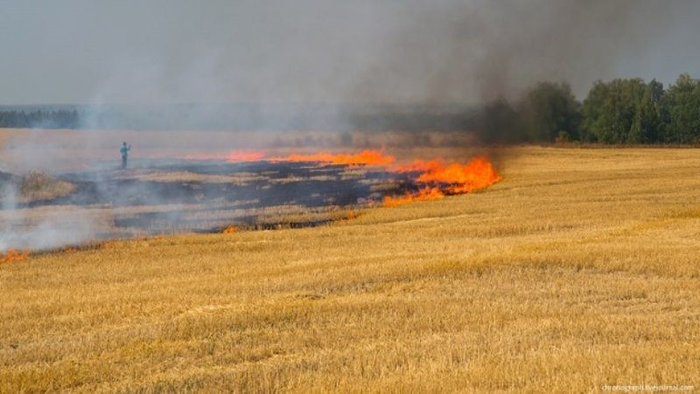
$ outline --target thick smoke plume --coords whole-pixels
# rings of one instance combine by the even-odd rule
[[[199,5],[185,0],[140,2],[137,9],[123,2],[106,5],[84,0],[70,0],[50,5],[28,5],[5,10],[5,28],[15,32],[0,39],[10,55],[0,67],[3,74],[16,76],[0,81],[0,103],[133,104],[207,103],[294,104],[473,104],[514,93],[539,80],[570,81],[578,94],[585,92],[596,79],[637,76],[669,82],[699,60],[696,22],[700,16],[700,3],[692,0],[543,0],[329,1],[325,0],[211,1]],[[51,40],[39,40],[50,30]],[[21,42],[11,37],[28,37]]]

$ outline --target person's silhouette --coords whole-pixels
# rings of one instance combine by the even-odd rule
[[[130,152],[131,146],[127,146],[127,142],[123,142],[123,144],[120,150],[121,154],[122,162],[122,169],[125,169],[127,166],[128,154],[129,150]]]

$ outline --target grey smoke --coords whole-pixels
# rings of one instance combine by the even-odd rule
[[[0,45],[7,55],[0,64],[0,74],[13,77],[0,79],[0,103],[120,103],[141,104],[178,103],[454,103],[475,103],[501,95],[509,95],[540,79],[570,81],[580,96],[597,79],[637,76],[671,82],[682,72],[691,72],[700,59],[697,22],[700,15],[700,2],[689,0],[453,0],[411,1],[254,0],[193,2],[185,0],[98,2],[86,0],[68,0],[49,3],[7,1],[0,3]]]
[[[27,213],[26,209],[22,208],[18,202],[19,193],[15,184],[11,182],[4,182],[0,187],[0,254],[12,248],[19,249],[43,250],[52,249],[68,245],[78,244],[94,237],[98,227],[97,220],[87,211],[76,212],[70,208],[58,207],[45,212],[41,215]]]

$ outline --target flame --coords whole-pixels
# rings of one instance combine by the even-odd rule
[[[417,183],[428,184],[416,193],[409,193],[403,196],[396,197],[388,196],[384,198],[383,207],[393,207],[416,201],[421,201],[441,199],[446,195],[463,194],[483,189],[499,182],[502,178],[495,170],[492,165],[486,158],[478,157],[466,164],[454,163],[445,166],[440,160],[424,161],[419,160],[410,165],[397,168],[396,172],[422,172],[416,179]]]
[[[222,233],[225,234],[233,234],[238,232],[238,228],[235,226],[230,226],[225,229],[224,229]]]
[[[229,153],[226,159],[229,162],[245,162],[258,161],[262,160],[266,157],[266,153],[261,151],[235,151]]]
[[[425,187],[417,193],[413,194],[410,193],[403,196],[394,197],[392,196],[385,196],[383,201],[382,206],[387,207],[394,207],[406,204],[417,201],[425,201],[441,199],[445,197],[445,195],[439,188],[435,187]]]
[[[433,160],[416,160],[412,163],[408,165],[401,165],[397,167],[393,170],[400,173],[413,172],[425,172],[440,169],[438,168],[444,167],[443,161],[438,159]]]
[[[25,260],[29,255],[30,251],[18,251],[14,249],[9,249],[5,254],[5,255],[0,258],[0,263],[6,263],[19,262]]]
[[[474,159],[464,166],[458,163],[453,163],[445,167],[435,168],[430,169],[417,178],[417,182],[422,183],[437,183],[448,184],[447,191],[451,194],[461,194],[483,189],[496,183],[503,178],[497,173],[490,162],[482,157]]]
[[[335,154],[323,152],[315,154],[309,155],[292,154],[286,157],[275,158],[271,161],[304,162],[317,162],[338,165],[351,165],[385,166],[391,164],[395,161],[395,157],[388,155],[384,155],[383,151],[375,150],[365,150],[354,154]]]
[[[188,155],[183,158],[186,160],[223,160],[229,162],[245,162],[260,161],[265,159],[266,153],[262,151],[256,151],[238,150],[223,154],[198,154]]]
[[[381,166],[386,167],[388,171],[398,173],[411,173],[414,182],[419,184],[418,191],[410,192],[402,196],[385,196],[381,204],[386,207],[394,207],[417,201],[424,201],[441,199],[448,195],[452,195],[468,193],[486,188],[500,181],[502,177],[497,173],[490,162],[485,157],[478,157],[465,164],[456,162],[447,164],[441,159],[429,160],[416,160],[412,163],[407,165],[392,165],[396,161],[394,156],[384,154],[384,150],[376,150],[369,149],[354,153],[337,153],[321,152],[313,154],[291,154],[285,157],[278,157],[268,158],[265,152],[240,150],[231,152],[225,155],[189,155],[185,159],[206,160],[225,160],[229,162],[263,161],[276,162],[313,162],[323,164],[354,166]],[[223,234],[231,234],[238,231],[237,227],[232,226],[223,230]],[[346,215],[349,220],[355,217],[354,213]]]

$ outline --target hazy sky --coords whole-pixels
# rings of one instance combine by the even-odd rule
[[[537,80],[568,80],[581,95],[594,80],[637,76],[671,82],[683,71],[700,78],[700,0],[479,0],[469,1],[443,0],[353,0],[205,1],[183,0],[142,1],[78,0],[0,0],[0,104],[75,103],[176,103],[249,102],[280,103],[324,102],[393,103],[475,102],[503,95],[512,95]]]

